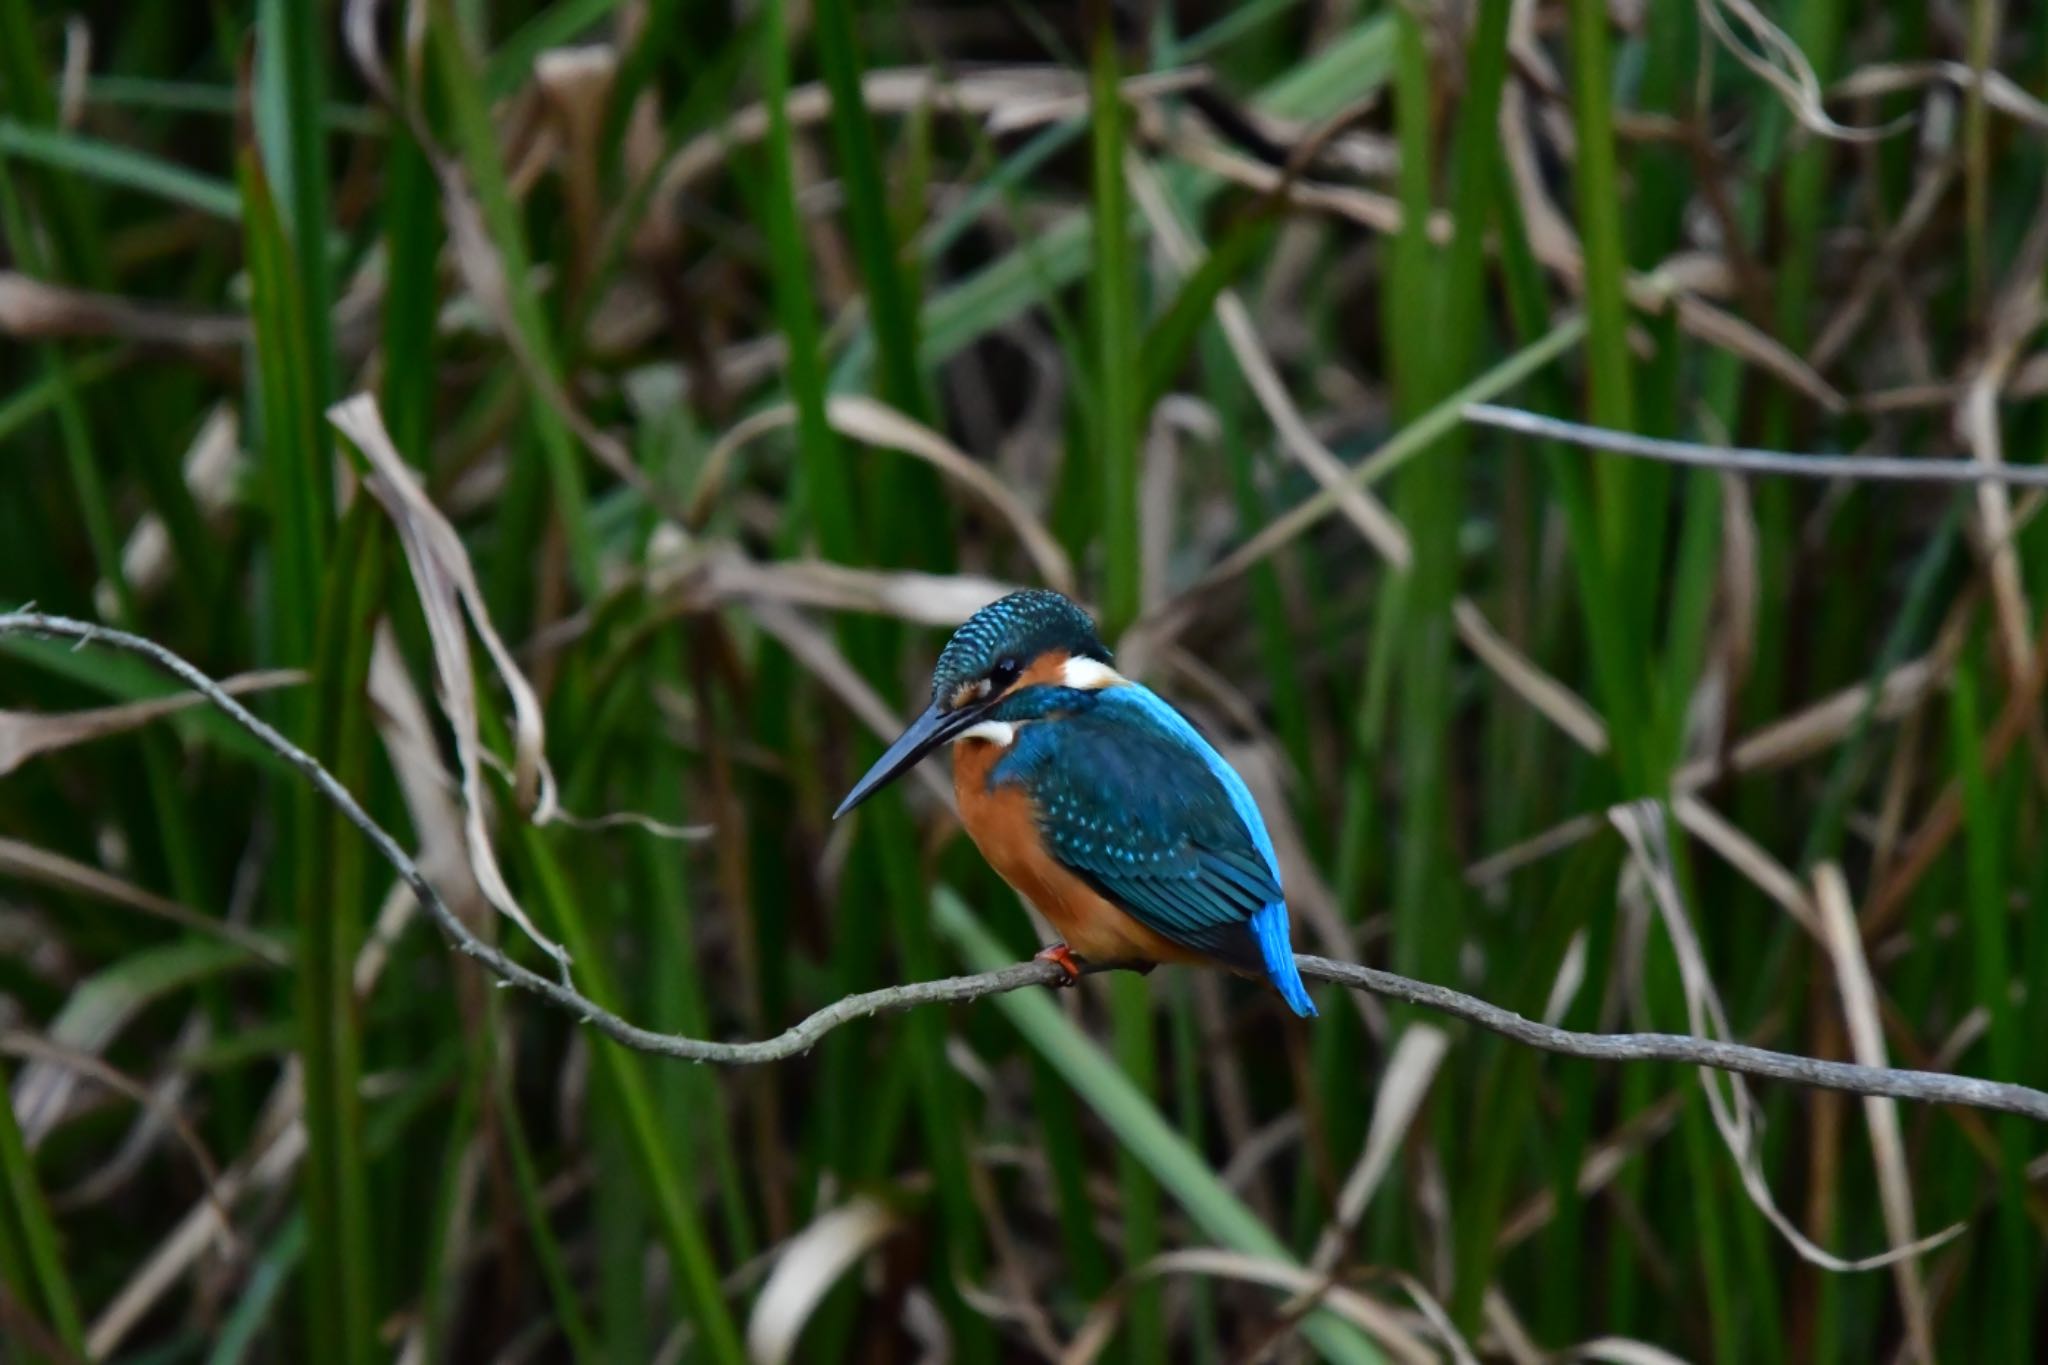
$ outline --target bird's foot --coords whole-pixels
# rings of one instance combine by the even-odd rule
[[[1063,978],[1052,984],[1063,987],[1075,985],[1083,975],[1081,965],[1067,945],[1063,942],[1048,946],[1035,955],[1034,959],[1056,963],[1064,972]]]

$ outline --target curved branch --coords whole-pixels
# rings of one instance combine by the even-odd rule
[[[1852,1093],[2007,1112],[2048,1123],[2048,1093],[2021,1085],[1946,1073],[1875,1067],[1813,1058],[1696,1036],[1658,1033],[1595,1034],[1561,1029],[1454,990],[1343,961],[1298,955],[1303,976],[1369,992],[1459,1018],[1524,1045],[1561,1055],[1601,1061],[1665,1061]]]
[[[1060,965],[1036,960],[985,973],[894,986],[839,999],[772,1038],[748,1042],[723,1042],[655,1032],[634,1025],[564,984],[535,973],[477,937],[449,908],[406,851],[319,762],[278,733],[197,668],[161,644],[126,632],[32,611],[0,613],[0,634],[31,634],[111,647],[144,657],[197,692],[301,773],[360,831],[400,876],[450,943],[507,983],[533,993],[626,1046],[656,1055],[730,1065],[773,1063],[807,1052],[828,1032],[856,1020],[931,1004],[966,1002],[1031,986],[1052,986],[1065,978]],[[1298,959],[1304,976],[1438,1011],[1539,1050],[1598,1061],[1659,1061],[1698,1066],[1858,1094],[2000,1111],[2048,1122],[2048,1092],[1971,1077],[1828,1061],[1693,1036],[1648,1033],[1590,1034],[1555,1028],[1463,993],[1360,965],[1302,954]]]

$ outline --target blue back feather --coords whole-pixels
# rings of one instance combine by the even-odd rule
[[[1267,976],[1297,1015],[1316,1014],[1295,964],[1277,857],[1261,814],[1242,778],[1178,711],[1144,686],[1128,683],[1092,692],[1050,686],[1027,688],[996,704],[991,717],[1016,722],[1046,719],[1046,724],[1022,724],[1010,750],[989,773],[990,784],[1021,784],[1033,798],[1050,852],[1121,908],[1173,941]]]

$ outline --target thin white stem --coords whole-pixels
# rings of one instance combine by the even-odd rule
[[[1684,466],[1817,479],[1972,485],[1998,484],[2048,489],[2048,466],[1992,463],[1973,460],[1810,454],[1674,441],[1597,427],[1492,404],[1477,403],[1464,406],[1463,415],[1470,422],[1596,450]]]

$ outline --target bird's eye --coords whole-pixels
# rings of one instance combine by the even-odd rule
[[[1022,671],[1021,663],[1013,657],[1005,657],[997,662],[990,671],[989,677],[993,690],[1000,691],[1015,681]]]

